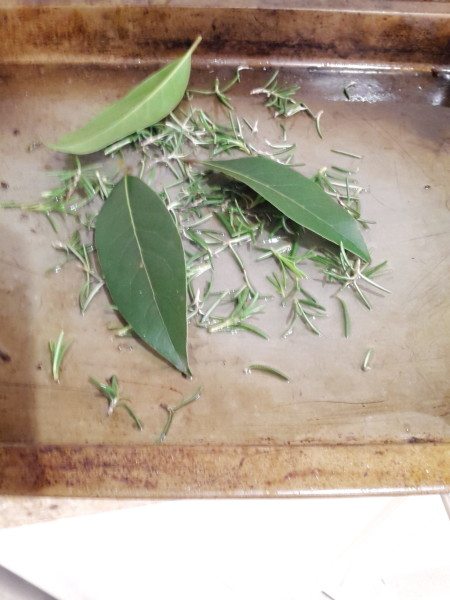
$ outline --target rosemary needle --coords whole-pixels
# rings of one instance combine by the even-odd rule
[[[345,302],[345,301],[338,297],[339,298],[337,298],[341,306],[343,319],[344,330],[344,334],[346,338],[348,338],[350,334],[351,326],[350,321],[350,317],[347,306]]]
[[[60,379],[60,372],[63,360],[66,353],[70,345],[64,342],[64,333],[65,332],[61,331],[56,341],[49,341],[49,347],[51,358],[52,374],[54,381],[59,383]]]
[[[243,371],[249,375],[253,370],[258,370],[270,374],[283,380],[289,382],[290,380],[288,376],[279,370],[273,367],[267,365],[261,364],[251,364]]]
[[[371,369],[371,367],[370,362],[373,356],[374,350],[372,349],[368,349],[363,360],[362,364],[361,369],[365,372]]]
[[[199,387],[196,392],[186,399],[181,401],[179,404],[174,407],[170,407],[164,404],[159,405],[167,412],[167,417],[166,422],[162,431],[157,440],[157,443],[163,443],[167,436],[174,418],[176,412],[190,404],[195,401],[200,397],[203,389]]]
[[[346,151],[342,150],[335,149],[331,149],[331,152],[342,155],[357,159],[361,159],[363,158],[362,155],[360,155]]]

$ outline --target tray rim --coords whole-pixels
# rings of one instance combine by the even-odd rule
[[[62,445],[0,444],[0,493],[16,495],[171,499],[180,498],[248,498],[357,496],[438,493],[450,493],[450,443],[420,442],[404,443],[357,445],[253,445],[249,446],[229,445],[82,445],[76,444]]]

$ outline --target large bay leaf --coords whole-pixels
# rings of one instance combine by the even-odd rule
[[[153,125],[169,114],[179,103],[183,97],[189,80],[191,64],[191,55],[201,40],[200,36],[185,54],[151,75],[135,87],[125,96],[109,106],[82,127],[73,132],[67,134],[54,144],[49,144],[50,148],[67,153],[82,155],[91,153],[103,149],[109,145],[131,134]]]
[[[343,208],[338,205],[314,182],[288,166],[283,165],[264,157],[259,156],[221,161],[206,161],[202,164],[233,179],[244,183],[273,205],[290,219],[309,230],[326,239],[337,244],[343,243],[344,248],[366,261],[370,259],[369,252],[356,222]]]
[[[107,287],[114,303],[123,317],[131,326],[136,334],[183,373],[189,373],[187,353],[186,282],[185,260],[181,240],[176,225],[160,197],[149,187],[138,178],[126,175],[115,187],[99,213],[96,223],[95,240],[98,256]]]

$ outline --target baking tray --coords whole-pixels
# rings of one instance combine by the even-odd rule
[[[368,312],[350,300],[353,334],[343,339],[337,306],[320,282],[310,282],[328,305],[330,318],[323,322],[321,338],[299,329],[287,340],[279,340],[276,319],[266,310],[272,340],[268,343],[248,335],[209,335],[192,327],[189,340],[194,381],[187,381],[134,340],[131,352],[105,329],[112,317],[106,296],[97,299],[83,318],[78,313],[75,301],[81,275],[73,264],[57,275],[44,274],[58,260],[50,244],[70,231],[63,223],[57,237],[44,219],[9,211],[0,212],[0,344],[12,360],[0,362],[0,492],[16,494],[136,497],[296,496],[380,493],[445,492],[450,484],[449,323],[449,222],[448,153],[449,95],[447,74],[449,27],[447,2],[260,2],[256,3],[180,2],[3,2],[0,11],[0,179],[9,185],[0,191],[2,200],[34,201],[51,182],[50,171],[70,164],[67,158],[34,143],[55,138],[81,123],[165,61],[180,53],[199,32],[205,38],[195,57],[192,80],[196,86],[207,85],[216,75],[225,80],[238,64],[251,66],[231,95],[238,110],[275,134],[275,126],[264,106],[248,93],[278,67],[283,81],[301,83],[302,100],[323,111],[324,141],[317,137],[312,123],[302,117],[288,121],[289,137],[297,142],[298,157],[306,162],[305,174],[339,159],[329,151],[336,146],[364,154],[358,178],[371,189],[364,199],[364,215],[378,223],[366,235],[375,260],[388,258],[391,270],[382,282],[393,291],[387,298],[373,297],[374,311]],[[90,374],[102,379],[116,373],[146,427],[142,433],[133,430],[124,414],[106,418],[104,404],[87,381]],[[73,342],[60,386],[50,382],[47,343],[63,328]],[[204,386],[202,398],[179,414],[164,445],[153,443],[166,418],[160,403],[174,404],[198,384]],[[245,375],[244,366],[255,361],[279,365],[293,377],[288,385],[261,374]],[[375,349],[373,369],[363,374],[359,365],[368,346]],[[343,95],[343,86],[355,81],[351,102]],[[220,119],[221,109],[205,100],[205,107]]]

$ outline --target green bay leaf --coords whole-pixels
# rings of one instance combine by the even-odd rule
[[[326,194],[319,185],[288,166],[283,165],[264,157],[259,156],[221,161],[205,161],[201,164],[215,171],[245,184],[274,206],[293,221],[327,240],[338,244],[342,243],[345,249],[355,254],[365,261],[370,261],[369,252],[355,220],[341,207]]]
[[[158,194],[136,177],[126,175],[114,188],[97,217],[95,233],[96,248],[103,275],[112,299],[120,313],[138,336],[183,373],[190,374],[187,355],[186,276],[184,254],[181,239],[174,221]]]
[[[65,135],[56,144],[49,144],[50,148],[66,153],[82,155],[98,151],[121,139],[156,123],[169,114],[179,103],[183,97],[188,84],[191,66],[191,56],[201,40],[199,36],[189,50],[181,57],[171,62],[151,75],[131,90],[127,95],[110,105],[99,114],[90,120],[85,126]]]

